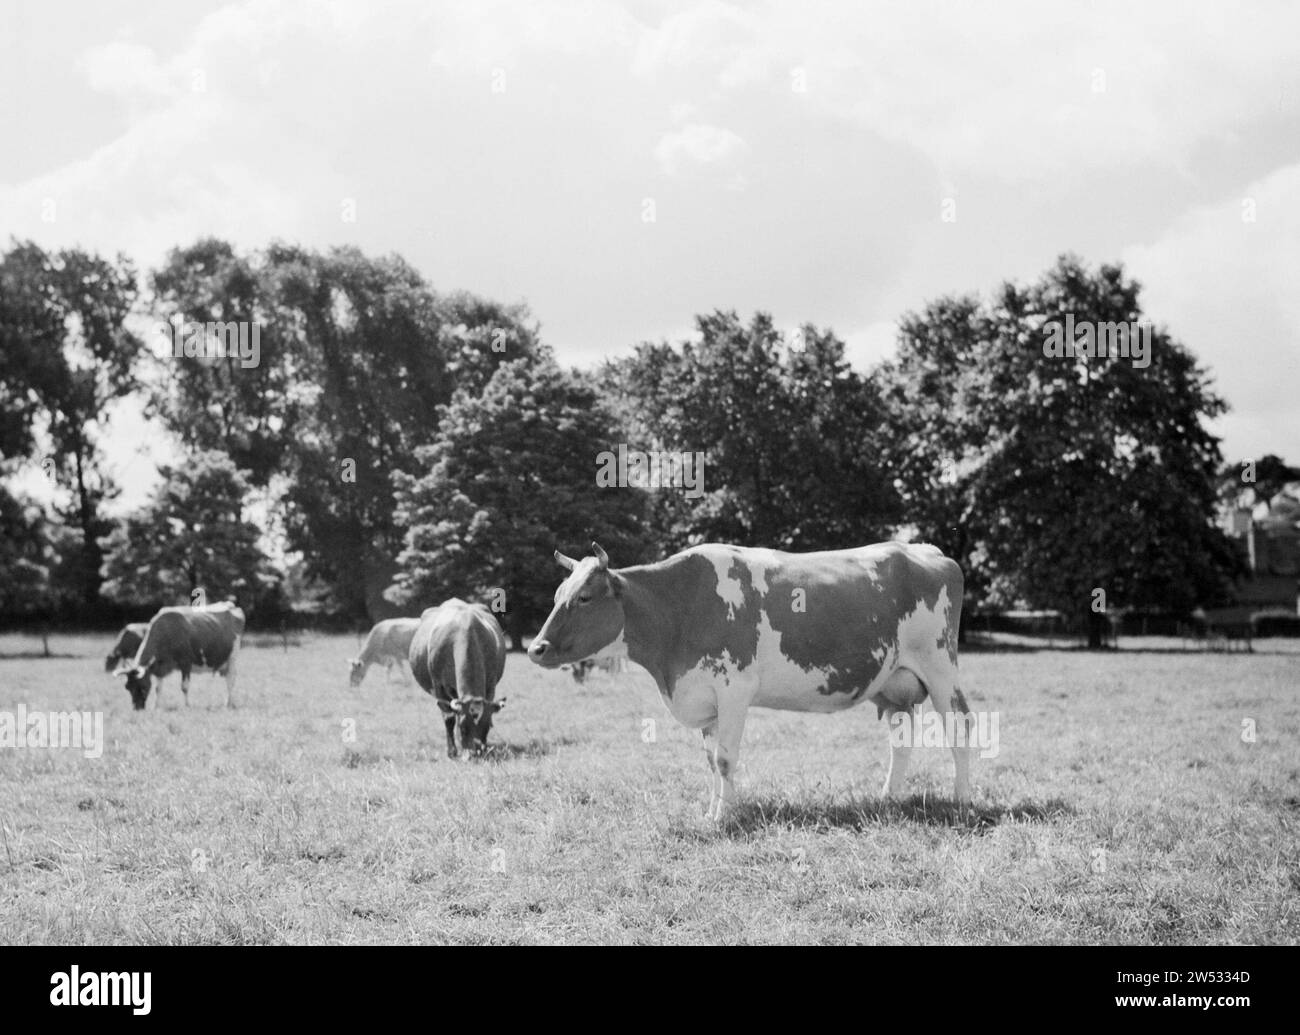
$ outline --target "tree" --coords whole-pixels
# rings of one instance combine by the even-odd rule
[[[57,604],[57,592],[51,578],[51,569],[58,560],[50,537],[50,524],[39,506],[16,497],[4,486],[0,484],[0,615],[29,615],[47,613]],[[49,656],[48,636],[45,638],[45,655]]]
[[[667,345],[641,345],[629,359],[609,363],[603,372],[612,410],[627,414],[627,430],[638,449],[657,446],[705,455],[705,493],[698,503],[681,494],[658,499],[658,519],[668,541],[677,547],[708,540],[787,549],[841,548],[881,539],[895,514],[896,496],[877,460],[884,410],[873,384],[853,371],[845,359],[843,343],[829,333],[804,324],[788,343],[766,314],[757,313],[746,327],[734,312],[718,312],[696,318],[700,339],[675,349]]]
[[[899,424],[890,457],[910,459],[900,480],[906,511],[945,546],[953,545],[988,605],[1020,604],[1058,609],[1086,623],[1091,647],[1101,646],[1107,610],[1128,606],[1180,611],[1223,597],[1239,564],[1229,542],[1214,524],[1214,476],[1221,462],[1219,446],[1204,424],[1227,408],[1188,349],[1142,319],[1138,285],[1117,266],[1103,265],[1094,275],[1068,255],[1028,289],[1006,284],[987,308],[971,300],[946,300],[904,320],[899,359],[881,371],[881,381]],[[1144,359],[1096,355],[1089,348],[1069,357],[1048,347],[1054,326],[1145,326],[1149,341]],[[919,400],[920,411],[907,415],[912,400]]]
[[[1225,465],[1219,472],[1216,482],[1217,494],[1222,504],[1250,508],[1259,503],[1269,503],[1288,483],[1300,481],[1300,468],[1292,467],[1276,455],[1268,454],[1256,460],[1239,462]]]
[[[653,557],[655,548],[643,531],[647,495],[640,488],[598,488],[596,477],[600,454],[616,445],[614,421],[582,378],[561,370],[546,351],[500,365],[479,395],[459,391],[444,415],[436,441],[416,453],[424,475],[395,474],[398,524],[405,529],[405,548],[399,559],[402,569],[389,593],[393,599],[427,608],[451,596],[477,596],[500,613],[515,649],[521,649],[525,632],[540,625],[549,611],[562,574],[552,557],[555,550],[584,553],[590,541],[598,540],[622,567]]]
[[[164,482],[141,510],[125,519],[101,544],[105,554],[103,593],[112,600],[135,603],[148,602],[162,606],[190,602],[198,589],[209,603],[233,598],[248,612],[254,611],[263,595],[273,590],[277,580],[258,542],[259,530],[244,516],[244,503],[248,490],[248,479],[223,452],[209,451],[192,454],[181,465],[159,467]]]
[[[324,254],[280,243],[251,256],[239,256],[224,242],[208,240],[172,254],[153,279],[160,315],[184,314],[187,319],[253,321],[261,327],[261,352],[255,368],[231,359],[216,362],[166,359],[155,409],[189,448],[222,448],[275,498],[289,547],[301,554],[309,574],[330,586],[335,606],[358,618],[374,620],[392,611],[381,594],[395,574],[402,533],[393,523],[392,473],[416,471],[415,449],[433,440],[441,412],[458,386],[478,392],[499,364],[531,353],[538,339],[523,307],[504,306],[464,293],[441,297],[400,257],[369,258],[354,248],[336,248]]]
[[[97,539],[109,529],[101,511],[117,491],[104,470],[94,430],[104,419],[110,404],[136,390],[135,366],[143,345],[125,326],[137,296],[135,270],[123,256],[111,261],[74,249],[49,255],[31,242],[16,245],[0,259],[0,345],[0,400],[15,403],[14,414],[1,425],[10,447],[29,453],[34,449],[33,420],[43,418],[56,477],[71,493],[71,503],[59,509],[61,516],[79,529],[82,539],[78,562],[81,606],[89,611],[98,600],[100,553]]]

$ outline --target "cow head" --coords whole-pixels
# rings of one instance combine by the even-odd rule
[[[624,628],[622,584],[617,574],[610,570],[608,557],[598,544],[592,542],[594,556],[578,561],[555,551],[556,560],[571,573],[556,590],[554,609],[527,651],[530,659],[543,667],[553,668],[589,657],[616,640]]]
[[[453,698],[447,705],[455,716],[461,749],[475,755],[482,754],[486,747],[487,737],[490,731],[494,714],[505,706],[506,699],[491,700],[481,697]]]
[[[349,670],[349,682],[351,687],[355,688],[360,686],[363,680],[365,674],[366,668],[365,664],[358,658],[348,658]]]
[[[143,710],[152,685],[152,678],[149,666],[128,665],[118,668],[113,675],[125,675],[125,687],[131,696],[133,707],[137,710]]]

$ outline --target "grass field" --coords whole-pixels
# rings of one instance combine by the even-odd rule
[[[887,805],[877,797],[887,764],[887,729],[869,705],[832,718],[753,710],[741,752],[739,811],[720,829],[703,820],[707,771],[699,736],[672,721],[644,673],[592,676],[582,688],[513,654],[498,692],[510,698],[493,731],[494,756],[479,762],[449,762],[434,703],[414,686],[386,685],[380,670],[358,691],[347,689],[345,663],[356,639],[324,636],[288,648],[253,637],[242,653],[236,711],[225,710],[223,681],[196,675],[187,710],[172,676],[160,709],[133,713],[126,691],[100,669],[110,637],[53,638],[54,659],[33,658],[40,641],[0,636],[0,710],[102,710],[106,744],[98,760],[74,749],[0,748],[0,941],[5,943],[844,942],[887,943],[1297,943],[1300,929],[1300,642],[1259,641],[1254,656],[1132,649],[1101,655],[1065,650],[977,651],[962,657],[964,686],[973,708],[999,713],[1000,753],[974,765],[975,807],[962,813],[951,806],[952,756],[939,748],[915,750],[907,800]],[[1254,743],[1243,741],[1243,723],[1254,723]]]

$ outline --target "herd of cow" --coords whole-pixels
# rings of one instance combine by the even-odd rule
[[[957,639],[964,585],[959,567],[933,546],[892,542],[852,549],[798,554],[717,544],[698,545],[655,563],[615,569],[597,543],[588,559],[554,556],[569,573],[556,591],[554,608],[528,649],[529,660],[546,669],[569,667],[579,683],[593,665],[621,665],[630,660],[650,673],[669,711],[683,724],[701,730],[712,778],[709,814],[719,819],[735,798],[734,777],[748,707],[830,713],[870,700],[883,718],[914,712],[926,697],[945,718],[965,725],[971,714],[958,684]],[[445,722],[448,755],[483,752],[494,714],[506,704],[495,692],[505,666],[506,644],[500,626],[486,606],[454,598],[424,611],[420,618],[383,620],[371,630],[358,656],[348,660],[351,685],[359,686],[370,666],[409,667],[419,685],[435,699]],[[233,603],[161,609],[148,624],[129,625],[121,632],[105,667],[124,677],[135,708],[143,709],[154,682],[178,670],[187,703],[191,671],[206,668],[225,676],[230,706],[245,618]],[[909,739],[892,737],[885,794],[900,794],[912,746]],[[970,800],[970,743],[959,737],[952,741],[958,801]]]

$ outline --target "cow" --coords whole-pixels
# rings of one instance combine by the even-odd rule
[[[105,672],[113,672],[116,666],[129,659],[133,659],[148,627],[148,623],[132,623],[125,626],[120,633],[105,661]]]
[[[970,711],[958,685],[957,640],[963,593],[961,569],[934,546],[889,542],[852,549],[801,553],[713,544],[695,546],[656,563],[613,569],[605,552],[593,542],[593,556],[576,561],[556,551],[556,560],[570,573],[556,590],[554,608],[528,650],[529,659],[547,669],[594,656],[625,656],[650,672],[671,714],[686,726],[702,730],[711,777],[708,816],[719,821],[735,802],[734,778],[747,711],[751,706],[808,712],[835,713],[869,699],[897,731],[927,695],[944,718],[955,760],[955,798],[969,802],[970,735]],[[912,739],[890,736],[890,763],[883,793],[894,797],[902,792]]]
[[[423,612],[409,649],[408,659],[416,680],[423,689],[434,697],[444,718],[448,757],[454,759],[458,755],[455,732],[459,731],[461,749],[472,755],[482,754],[494,714],[505,706],[505,699],[495,699],[495,689],[504,670],[506,643],[498,622],[486,606],[452,598]]]
[[[584,659],[565,666],[570,672],[574,682],[580,685],[584,683],[587,676],[598,670],[610,675],[626,670],[626,659],[619,657],[608,657],[599,659]]]
[[[204,607],[169,607],[161,609],[150,622],[132,663],[119,668],[115,674],[126,676],[126,686],[136,710],[144,709],[154,678],[160,681],[154,707],[159,705],[162,679],[177,669],[181,674],[181,687],[187,707],[190,676],[194,668],[206,668],[226,677],[226,707],[234,707],[233,696],[237,659],[245,623],[244,612],[231,603],[227,602]]]
[[[411,641],[420,622],[417,618],[396,618],[379,621],[369,632],[358,656],[348,659],[350,685],[355,688],[361,686],[370,665],[381,664],[385,666],[387,675],[386,681],[390,681],[394,665],[401,672],[403,665],[407,664]]]

